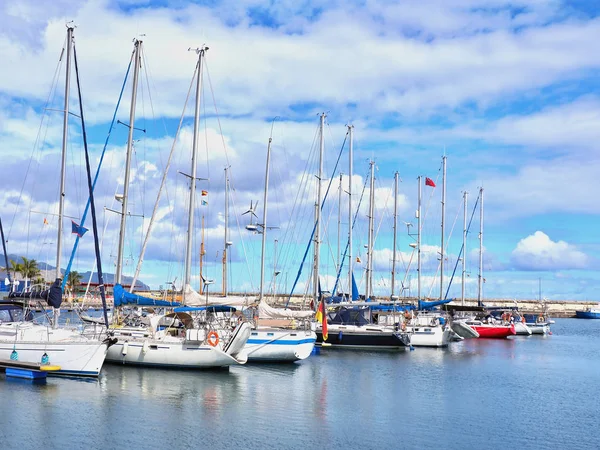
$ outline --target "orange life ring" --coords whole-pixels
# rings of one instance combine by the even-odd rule
[[[210,331],[207,337],[207,341],[210,346],[215,347],[218,345],[219,341],[219,336],[217,332],[215,331]]]

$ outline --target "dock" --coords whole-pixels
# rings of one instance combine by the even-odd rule
[[[48,373],[49,373],[61,370],[61,366],[36,363],[32,363],[15,360],[10,360],[0,359],[0,368],[6,369],[5,370],[7,377],[34,380],[38,380],[45,379]]]

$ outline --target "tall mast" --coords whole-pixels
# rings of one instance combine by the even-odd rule
[[[374,190],[375,186],[374,171],[374,161],[370,161],[370,190],[369,213],[368,249],[367,252],[367,271],[366,296],[366,300],[371,297],[373,288],[372,285],[372,267],[373,263],[374,231]]]
[[[122,206],[120,222],[119,241],[117,256],[115,279],[115,284],[122,284],[122,263],[124,248],[126,224],[126,219],[128,212],[128,197],[132,151],[136,104],[138,79],[141,55],[142,41],[134,39],[134,69],[132,85],[132,94],[130,108],[129,127],[127,147],[123,194],[121,200]]]
[[[10,267],[8,257],[7,255],[6,242],[2,225],[2,222],[0,218],[0,236],[2,240],[2,244],[3,250],[6,269],[6,275],[8,279],[9,283],[9,290],[13,291],[12,290],[13,286],[12,287],[12,282],[10,274]]]
[[[229,245],[228,236],[229,205],[229,189],[228,166],[225,169],[225,201],[224,224],[225,228],[224,237],[223,260],[222,259],[223,269],[223,285],[222,292],[223,296],[227,296],[227,250]]]
[[[479,265],[478,288],[478,305],[481,306],[482,304],[483,275],[483,216],[484,212],[483,203],[483,188],[480,188],[479,196],[480,204],[480,217],[479,248]]]
[[[277,295],[276,294],[276,282],[278,273],[277,270],[277,249],[278,239],[274,240],[273,261],[273,296]]]
[[[323,112],[320,116],[320,136],[319,159],[319,170],[317,178],[317,192],[316,217],[316,223],[314,247],[314,267],[313,271],[314,277],[313,295],[314,299],[314,304],[317,305],[319,300],[319,276],[320,254],[321,228],[321,220],[322,190],[323,170],[324,148],[324,124],[326,115]]]
[[[349,285],[348,296],[348,300],[352,300],[352,282],[353,266],[352,243],[353,210],[352,207],[352,185],[353,163],[353,132],[354,128],[353,125],[348,125],[349,139],[349,158],[348,187],[348,253],[349,257],[348,270],[348,281]]]
[[[341,222],[341,212],[342,190],[342,173],[340,173],[339,181],[338,196],[338,217],[337,240],[337,251],[336,268],[336,272],[339,272],[340,268],[340,261],[341,249],[340,244]]]
[[[422,186],[421,182],[422,178],[420,175],[418,178],[418,198],[417,221],[417,263],[418,281],[417,279],[418,287],[417,292],[418,300],[421,300],[421,234],[422,228],[421,215],[421,211],[422,207],[421,202],[422,192],[421,194]]]
[[[192,250],[194,221],[195,199],[197,164],[199,125],[201,89],[202,71],[202,60],[209,47],[203,46],[203,47],[194,49],[198,56],[196,88],[195,108],[192,153],[190,183],[190,192],[188,214],[188,224],[186,250],[184,288],[190,284],[192,260]]]
[[[262,234],[261,253],[261,261],[260,284],[259,301],[262,301],[264,296],[265,261],[267,230],[267,207],[269,176],[269,170],[272,136],[272,130],[269,138],[267,151],[265,175],[265,182],[263,202]]]
[[[398,180],[399,176],[398,172],[395,172],[394,179],[394,204],[393,227],[393,241],[392,264],[391,289],[391,297],[394,297],[396,264],[397,233],[397,209],[398,187]]]
[[[71,60],[73,34],[74,28],[68,25],[67,30],[67,43],[66,66],[65,88],[64,99],[63,122],[62,150],[61,161],[60,191],[59,194],[59,209],[58,220],[57,241],[56,270],[56,278],[62,278],[61,265],[62,242],[63,222],[64,212],[66,159],[68,132],[69,102],[70,84]]]
[[[200,293],[203,293],[204,286],[203,275],[203,259],[205,255],[204,241],[205,235],[205,230],[204,225],[205,217],[206,216],[202,215],[201,222],[201,233],[200,258],[199,262],[200,268],[199,267],[200,283]]]
[[[466,190],[463,194],[463,204],[464,208],[463,217],[463,237],[462,260],[462,268],[461,291],[461,305],[464,306],[465,294],[466,270],[467,241],[467,213],[468,197],[468,193]]]
[[[442,190],[442,196],[441,205],[442,209],[441,216],[441,248],[440,257],[441,255],[440,264],[440,300],[443,300],[444,294],[444,285],[443,281],[444,275],[445,242],[445,216],[446,194],[446,157],[444,154],[443,159],[443,167]]]

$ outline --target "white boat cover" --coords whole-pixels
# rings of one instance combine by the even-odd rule
[[[228,306],[240,307],[249,306],[257,300],[253,297],[229,296],[225,297],[217,296],[208,296],[200,294],[193,289],[190,285],[186,285],[184,292],[184,305],[189,306],[223,305]]]
[[[315,312],[311,310],[293,310],[285,308],[274,308],[269,305],[264,301],[261,301],[258,306],[259,319],[304,319],[314,317]]]

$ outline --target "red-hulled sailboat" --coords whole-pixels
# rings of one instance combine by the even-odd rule
[[[489,338],[502,339],[516,334],[515,328],[513,323],[508,324],[498,323],[500,324],[492,323],[484,323],[479,320],[468,320],[464,322],[473,329],[479,334],[479,338]]]

